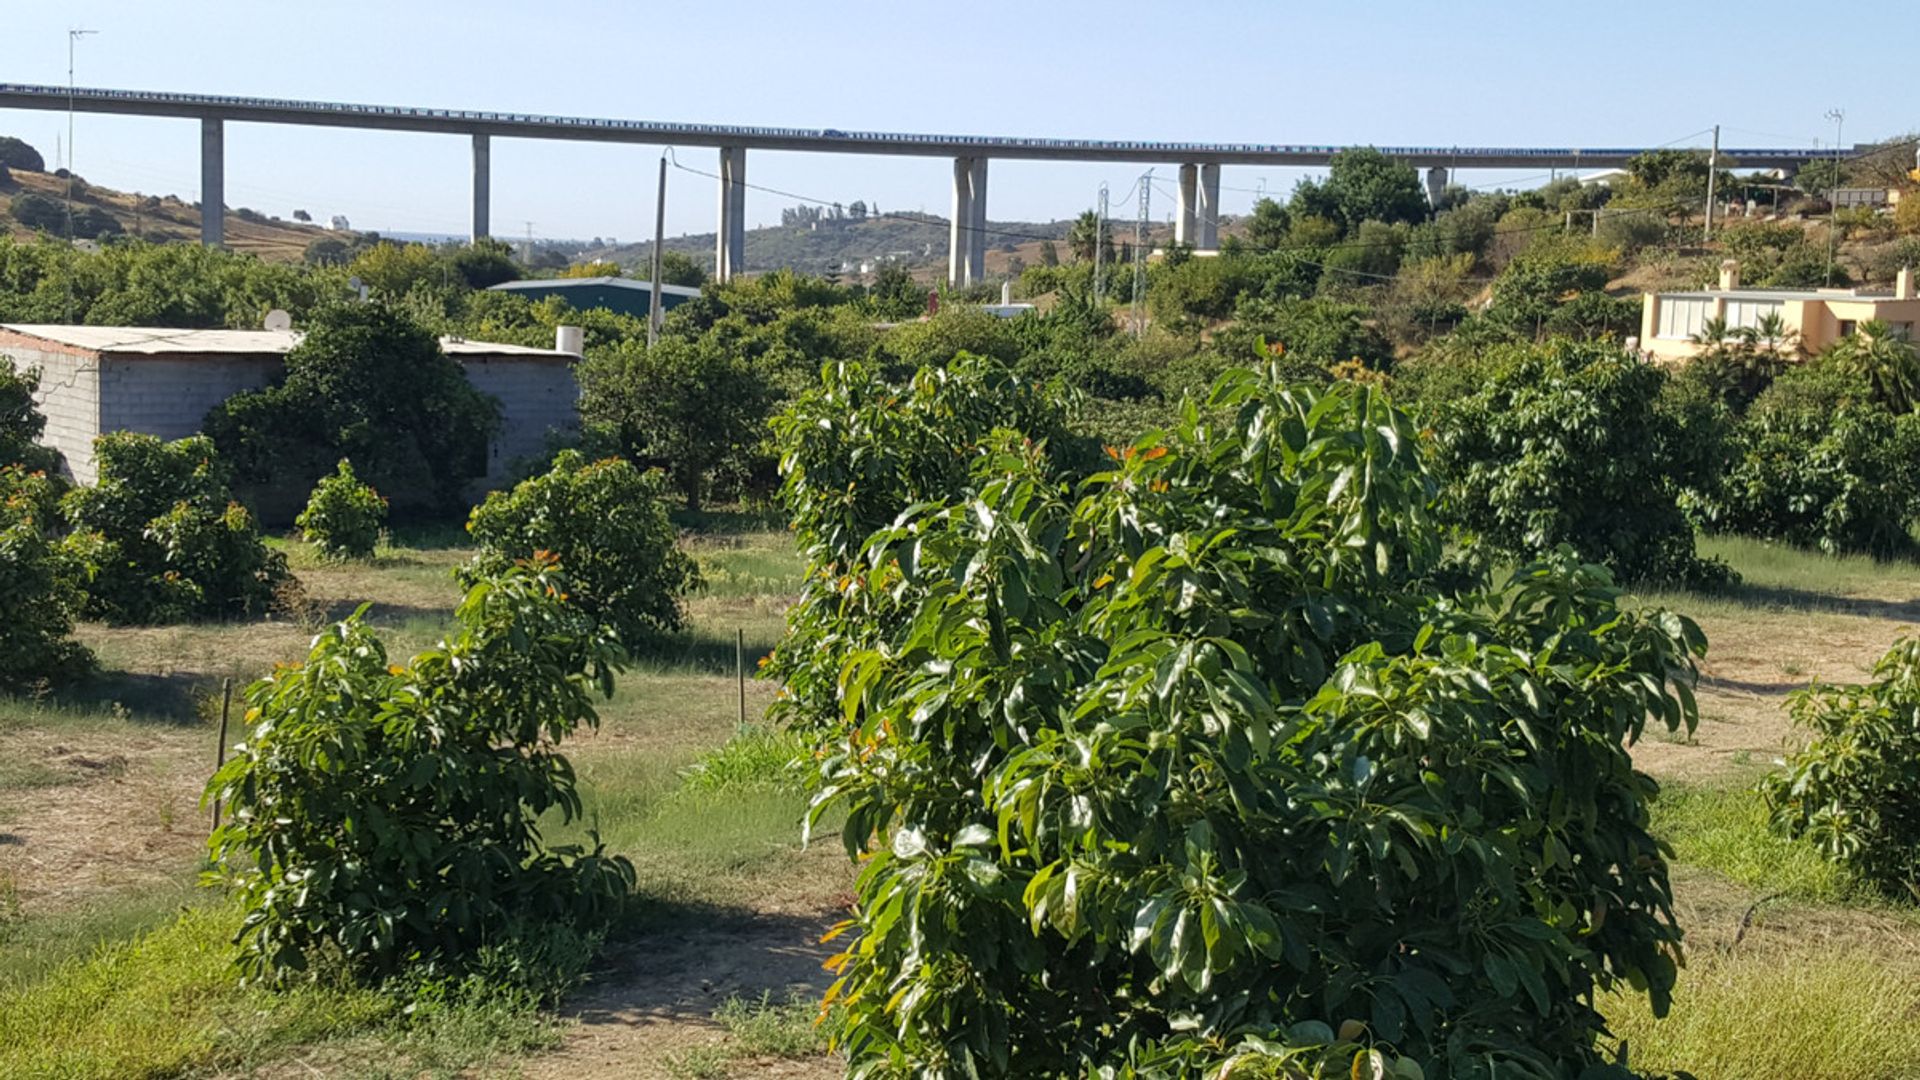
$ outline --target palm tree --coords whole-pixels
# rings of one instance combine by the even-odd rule
[[[1780,312],[1770,311],[1758,317],[1754,326],[1741,328],[1739,332],[1743,341],[1777,356],[1785,354],[1797,357],[1801,354],[1802,345],[1799,333],[1788,326]]]
[[[1912,343],[1895,334],[1889,324],[1879,320],[1868,320],[1859,324],[1855,333],[1835,343],[1824,354],[1836,365],[1866,382],[1876,399],[1896,413],[1911,412],[1920,402],[1920,354]]]
[[[1082,261],[1090,261],[1094,258],[1096,247],[1104,238],[1100,220],[1095,211],[1089,210],[1080,214],[1071,227],[1067,236],[1068,247],[1075,258]]]
[[[1716,317],[1706,320],[1701,329],[1690,336],[1690,341],[1697,345],[1712,347],[1724,344],[1732,340],[1734,334],[1724,317]]]

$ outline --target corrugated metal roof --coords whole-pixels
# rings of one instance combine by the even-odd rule
[[[513,291],[591,286],[606,286],[630,290],[650,292],[653,286],[650,281],[611,276],[581,278],[526,279],[502,283],[489,287],[497,291]],[[662,284],[661,289],[664,294],[686,297],[697,297],[702,293],[699,288],[669,284]]]
[[[7,330],[69,346],[98,352],[149,355],[189,353],[268,354],[283,354],[299,341],[301,334],[291,331],[247,330],[208,330],[60,325],[56,324],[1,324]]]
[[[0,329],[102,354],[130,355],[207,354],[242,356],[284,355],[305,336],[299,331],[184,329],[80,326],[51,324],[0,324]],[[449,337],[439,339],[443,352],[454,357],[507,356],[573,361],[577,356],[555,350],[500,343],[478,342]]]

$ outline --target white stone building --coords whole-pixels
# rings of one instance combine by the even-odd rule
[[[92,440],[102,433],[127,430],[174,440],[197,433],[208,412],[236,392],[268,386],[284,369],[284,356],[303,336],[292,330],[197,330],[0,323],[0,355],[11,357],[17,366],[41,371],[37,402],[48,423],[41,441],[64,455],[66,472],[79,483],[95,482]],[[502,403],[502,426],[488,450],[488,482],[503,480],[514,460],[543,452],[549,431],[577,431],[577,388],[571,365],[580,358],[574,352],[450,339],[441,340],[442,351],[461,364],[473,386]]]

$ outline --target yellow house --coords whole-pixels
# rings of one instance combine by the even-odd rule
[[[1723,319],[1729,329],[1757,326],[1762,317],[1776,313],[1808,353],[1818,353],[1841,338],[1852,335],[1860,323],[1878,319],[1912,341],[1920,324],[1920,296],[1916,296],[1913,269],[1901,269],[1892,292],[1851,289],[1792,290],[1782,289],[1741,289],[1738,264],[1731,260],[1722,264],[1718,289],[1645,294],[1639,349],[1656,363],[1688,360],[1702,348],[1691,339],[1713,319]]]

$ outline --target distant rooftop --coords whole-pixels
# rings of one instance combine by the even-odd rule
[[[0,323],[1,330],[102,354],[153,356],[175,354],[284,355],[305,337],[300,331],[153,328]],[[548,349],[443,337],[439,345],[448,356],[510,356],[572,360],[578,359],[571,354]]]
[[[598,276],[600,277],[525,279],[507,282],[489,287],[497,291],[516,291],[593,286],[605,286],[651,293],[652,283],[648,281],[616,276]],[[661,290],[663,294],[690,298],[702,295],[699,288],[662,283]]]
[[[1779,289],[1739,288],[1730,290],[1710,289],[1663,291],[1657,294],[1663,298],[1706,299],[1723,297],[1731,299],[1773,301],[1785,301],[1818,299],[1833,300],[1858,300],[1895,299],[1892,290],[1840,289]]]

